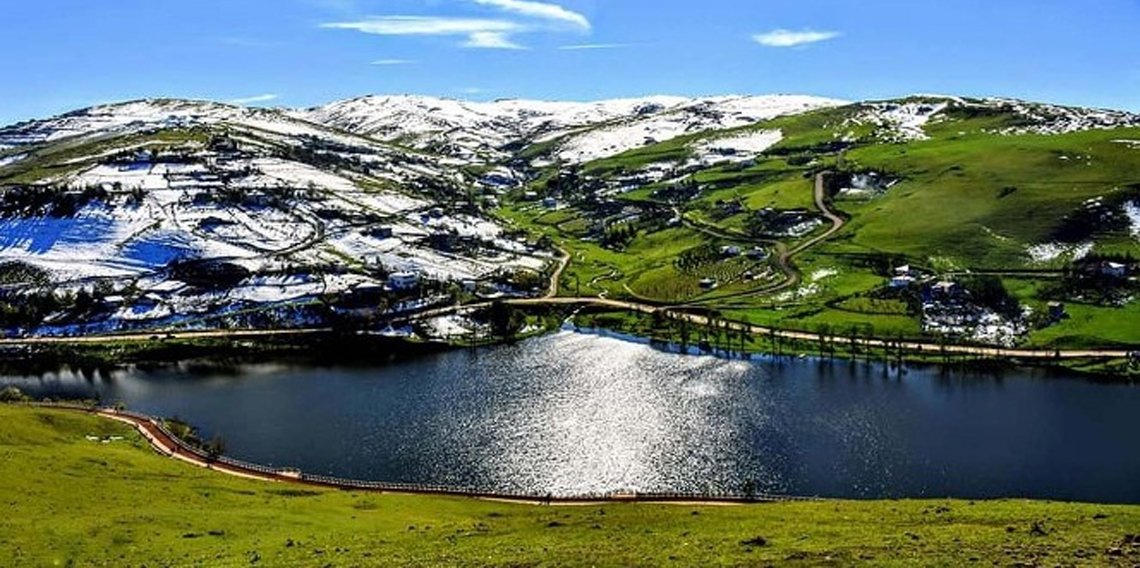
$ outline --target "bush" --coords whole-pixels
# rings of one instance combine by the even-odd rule
[[[31,399],[18,388],[13,386],[10,386],[0,391],[0,402],[7,403],[29,402]]]

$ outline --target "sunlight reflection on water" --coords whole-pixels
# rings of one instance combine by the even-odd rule
[[[449,353],[371,368],[319,368],[270,365],[194,373],[184,370],[120,372],[107,379],[64,372],[44,378],[0,377],[0,386],[13,383],[34,393],[100,395],[107,401],[123,400],[133,409],[161,416],[179,415],[200,426],[206,435],[222,434],[233,456],[269,465],[352,478],[471,487],[531,493],[579,494],[620,491],[713,493],[738,492],[751,483],[760,492],[839,497],[1027,497],[1095,501],[1140,502],[1140,438],[1140,388],[1053,377],[1026,368],[989,376],[936,367],[914,368],[901,377],[878,364],[764,359],[745,361],[678,355],[611,338],[565,332],[509,346]]]

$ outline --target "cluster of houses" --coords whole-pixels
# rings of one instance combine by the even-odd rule
[[[912,266],[904,265],[896,268],[887,283],[887,289],[899,291],[913,291],[920,295],[922,310],[922,328],[924,332],[940,335],[961,337],[982,342],[1012,347],[1020,336],[1026,332],[1026,325],[1022,318],[1011,320],[985,307],[978,305],[972,301],[968,290],[959,283],[949,280],[939,280]],[[1050,308],[1052,316],[1058,320],[1065,317],[1063,303]]]
[[[798,238],[809,234],[824,223],[817,214],[806,209],[779,210],[772,208],[764,208],[754,212],[750,218],[748,224],[749,229],[753,234],[788,238]]]
[[[924,332],[947,336],[955,336],[990,344],[1012,347],[1016,345],[1018,338],[1028,331],[1024,318],[1009,319],[988,308],[976,304],[970,301],[969,293],[959,284],[948,281],[942,281],[924,287],[922,293],[922,328]]]

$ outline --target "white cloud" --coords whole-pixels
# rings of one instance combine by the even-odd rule
[[[519,45],[510,40],[508,35],[527,30],[525,26],[511,21],[490,19],[406,16],[384,16],[370,18],[359,21],[321,24],[323,28],[356,30],[363,33],[386,36],[467,36],[467,41],[460,45],[464,47],[479,48],[520,49]]]
[[[770,47],[795,47],[825,41],[838,37],[841,33],[833,31],[825,31],[805,30],[797,31],[782,29],[778,29],[765,33],[753,35],[753,40],[762,45]]]
[[[370,34],[398,36],[405,35],[468,35],[487,32],[504,33],[520,31],[521,26],[513,22],[501,20],[436,17],[404,16],[384,16],[369,18],[362,21],[321,24],[323,28],[348,29]]]
[[[496,32],[485,31],[472,33],[462,47],[484,49],[525,49],[525,47],[514,42],[510,38],[507,34]]]
[[[409,65],[416,62],[413,60],[389,58],[391,59],[381,59],[372,61],[370,65],[381,66],[386,66]]]
[[[261,95],[253,96],[242,98],[234,99],[230,101],[230,104],[239,105],[245,105],[269,102],[273,101],[279,98],[279,95],[275,94],[263,94]]]
[[[513,39],[516,34],[531,32],[590,31],[591,23],[585,16],[552,3],[529,0],[467,0],[467,1],[504,12],[500,17],[478,18],[439,16],[417,16],[395,15],[370,17],[354,21],[338,22],[321,24],[321,28],[354,30],[363,33],[386,36],[463,36],[467,39],[459,45],[468,48],[499,49],[526,49]]]
[[[584,15],[569,10],[556,4],[526,0],[471,0],[478,4],[495,8],[527,17],[540,19],[567,24],[576,28],[587,31],[591,29],[591,23]]]

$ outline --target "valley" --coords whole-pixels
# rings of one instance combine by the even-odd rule
[[[504,100],[481,104],[423,97],[364,97],[312,109],[250,109],[208,102],[149,100],[93,108],[0,129],[0,291],[7,300],[0,322],[10,340],[246,330],[340,329],[459,344],[534,333],[566,318],[708,349],[858,355],[876,345],[925,345],[929,349],[1104,353],[1078,365],[1115,374],[1136,373],[1130,354],[1139,344],[1136,262],[1139,252],[1140,116],[1009,100],[928,96],[860,103],[796,96],[690,98],[664,97],[581,103]],[[779,338],[816,337],[782,346]]]

